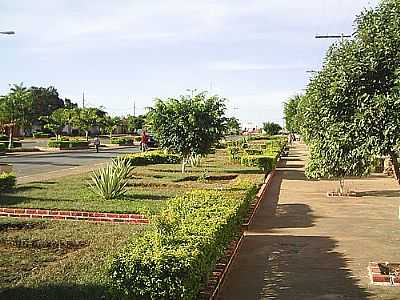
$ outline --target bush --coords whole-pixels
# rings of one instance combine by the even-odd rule
[[[0,141],[0,151],[3,152],[7,149],[7,144],[5,143],[1,143]]]
[[[245,149],[245,151],[244,152],[249,155],[261,155],[263,154],[263,150],[256,149],[250,148],[252,149]]]
[[[7,192],[11,191],[15,188],[16,182],[16,177],[14,174],[10,173],[0,173],[0,193],[3,192]]]
[[[111,144],[124,145],[133,145],[133,140],[134,142],[133,138],[121,137],[116,137],[111,139]]]
[[[48,143],[48,147],[55,148],[65,149],[82,148],[88,148],[89,146],[89,142],[87,141],[78,140],[72,141],[54,140],[50,140]]]
[[[266,173],[268,173],[272,171],[275,167],[277,162],[278,156],[279,155],[246,155],[241,157],[241,164],[245,166],[253,167],[257,167],[264,171]]]
[[[108,267],[108,273],[112,279],[111,283],[114,291],[119,299],[197,299],[201,289],[205,284],[217,261],[223,254],[230,241],[236,236],[257,190],[257,186],[249,182],[239,182],[234,191],[229,192],[202,190],[193,191],[183,196],[170,200],[166,209],[154,221],[156,230],[144,234],[136,239],[113,258]]]
[[[148,151],[146,152],[131,154],[124,156],[126,159],[130,160],[133,166],[141,166],[155,164],[176,164],[180,163],[181,159],[181,158],[178,154],[165,153],[162,151]]]
[[[2,134],[0,134],[0,141],[8,141],[9,139],[10,138],[6,135]]]
[[[49,138],[50,136],[50,134],[38,131],[36,132],[34,132],[32,136],[34,137],[32,138]]]

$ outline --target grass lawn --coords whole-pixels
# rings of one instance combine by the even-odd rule
[[[100,224],[76,221],[47,221],[19,220],[7,218],[0,218],[0,299],[107,299],[106,295],[107,277],[104,271],[107,259],[121,248],[139,232],[145,230],[152,230],[152,226]],[[87,187],[90,180],[89,174],[58,179],[57,180],[19,185],[15,192],[1,195],[0,206],[10,207],[117,212],[144,213],[157,213],[167,202],[169,198],[194,189],[223,189],[234,192],[230,185],[236,177],[249,178],[254,182],[261,183],[264,176],[259,170],[242,166],[228,160],[225,150],[220,150],[203,160],[201,167],[189,167],[186,174],[180,174],[181,165],[153,165],[135,168],[125,196],[116,200],[101,200]]]
[[[186,191],[198,188],[220,188],[230,183],[230,180],[239,175],[244,176],[251,176],[260,179],[260,171],[254,168],[247,168],[228,161],[224,150],[220,150],[206,158],[200,167],[188,167],[187,173],[181,174],[179,165],[155,165],[136,167],[133,173],[133,178],[129,181],[127,193],[119,199],[113,200],[102,200],[89,189],[90,174],[62,178],[55,180],[18,185],[16,191],[1,195],[0,206],[5,207],[35,208],[48,209],[76,210],[106,212],[135,213],[153,214],[160,210],[168,199]]]

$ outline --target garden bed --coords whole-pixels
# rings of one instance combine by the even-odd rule
[[[387,286],[400,287],[400,263],[379,263],[371,262],[368,267],[370,279],[373,284],[378,285]]]

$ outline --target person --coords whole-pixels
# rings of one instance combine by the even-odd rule
[[[99,137],[97,135],[94,140],[94,144],[96,149],[96,152],[99,153],[100,141]]]
[[[143,130],[141,134],[141,148],[142,152],[145,152],[148,148],[148,140],[149,138],[145,130]]]

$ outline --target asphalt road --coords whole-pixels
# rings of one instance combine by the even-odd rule
[[[51,172],[71,169],[82,166],[89,166],[104,162],[119,155],[135,152],[139,152],[139,147],[126,147],[128,148],[112,149],[104,149],[97,153],[93,149],[87,150],[80,150],[68,152],[56,153],[42,153],[27,155],[16,156],[14,155],[0,157],[0,163],[9,163],[13,164],[13,172],[16,173],[17,177],[29,176]]]

